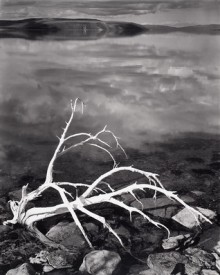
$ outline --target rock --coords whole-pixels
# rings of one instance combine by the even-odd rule
[[[199,274],[200,271],[205,268],[208,269],[214,268],[214,262],[215,264],[214,256],[211,254],[198,248],[188,248],[184,256],[178,252],[168,252],[153,254],[149,255],[147,262],[149,267],[160,275],[181,274],[194,275]]]
[[[172,249],[178,248],[182,243],[183,245],[183,242],[189,240],[187,239],[191,238],[191,236],[190,234],[185,234],[187,235],[180,235],[173,237],[167,238],[169,239],[165,239],[162,241],[162,245],[163,249],[167,250]]]
[[[5,274],[8,275],[35,275],[36,273],[36,272],[30,264],[26,263],[23,264],[16,268],[10,270]]]
[[[220,241],[218,241],[217,246],[216,244],[213,249],[220,257]]]
[[[165,197],[158,197],[157,199],[151,198],[143,198],[139,200],[141,202],[139,202],[135,200],[132,204],[131,202],[131,206],[140,209],[141,211],[143,207],[143,210],[155,209],[164,207],[168,207],[173,205],[177,205],[177,202],[175,201],[173,201],[164,196]]]
[[[96,250],[87,254],[84,258],[82,265],[81,265],[79,270],[82,272],[88,272],[89,274],[96,275],[111,275],[114,271],[118,265],[121,260],[121,259],[118,253],[112,251],[104,250]]]
[[[166,253],[161,253],[153,254],[149,255],[148,260],[147,258],[147,263],[150,268],[151,269],[157,273],[163,275],[170,275],[176,267],[177,264],[185,265],[187,262],[187,258],[183,255],[182,255],[178,252],[164,252]]]
[[[22,188],[15,190],[8,193],[8,196],[10,200],[20,201],[22,196]]]
[[[139,272],[138,275],[160,275],[154,271],[150,269],[149,269],[147,270],[146,270]],[[132,274],[135,275],[138,273],[136,273]]]
[[[55,269],[71,268],[72,267],[73,257],[73,253],[72,253],[58,249],[48,252],[50,251],[43,250],[38,253],[37,253],[35,257],[30,257],[30,263],[34,264],[38,264],[43,265],[43,271],[45,272],[49,272]]]
[[[144,210],[153,215],[156,216],[169,219],[170,218],[175,214],[180,206],[178,202],[170,200],[170,199],[165,196],[161,197],[156,198],[158,199],[150,198],[144,198],[140,199],[140,202],[136,201],[132,202],[131,205],[132,206],[141,210]],[[187,204],[192,203],[196,201],[191,197],[186,195],[179,197],[183,200],[184,200]]]
[[[219,273],[217,271],[208,269],[204,269],[201,271],[201,275],[219,275]]]
[[[178,208],[177,206],[170,206],[170,207],[158,209],[150,210],[147,211],[148,213],[157,217],[159,217],[169,219],[177,212]]]
[[[128,239],[128,237],[129,239],[131,235],[129,231],[125,226],[121,225],[120,226],[120,227],[113,230],[117,233],[117,234],[123,236]]]
[[[200,239],[198,245],[200,247],[205,250],[215,251],[216,253],[220,255],[220,227],[216,225],[214,225],[214,226],[206,230],[201,234]]]
[[[87,223],[83,224],[83,227],[89,232],[91,232],[98,233],[99,229],[98,226],[91,222],[89,223]]]
[[[133,197],[130,193],[126,194],[122,194],[121,197],[122,201],[127,205],[131,205],[131,203],[135,201],[134,195]]]
[[[196,190],[195,191],[191,191],[192,194],[196,195],[196,197],[200,197],[205,195],[205,192],[200,191]]]
[[[198,226],[197,219],[196,221],[195,216],[196,216],[200,223],[205,223],[206,221],[198,215],[197,214],[193,215],[187,208],[185,208],[180,211],[174,216],[171,218],[187,228],[191,229],[197,226]],[[196,209],[209,219],[212,220],[216,215],[217,214],[213,211],[208,209],[206,209],[200,207],[196,207]]]
[[[185,250],[185,255],[189,260],[191,262],[200,267],[206,268],[210,269],[215,267],[215,259],[214,255],[203,250],[199,248],[195,248],[191,247]]]
[[[220,259],[217,259],[216,262],[216,267],[220,273]]]
[[[87,246],[87,244],[83,236],[79,230],[77,226],[74,222],[68,223],[70,222],[59,222],[58,224],[54,226],[47,232],[46,236],[51,240],[57,243],[61,244],[70,249],[73,248],[82,248]]]
[[[158,275],[158,273],[157,273],[151,269],[148,269],[150,268],[146,265],[136,265],[132,266],[129,270],[129,271],[127,275]]]
[[[11,231],[11,228],[9,226],[5,225],[0,225],[0,240],[2,235],[7,233],[7,232]]]

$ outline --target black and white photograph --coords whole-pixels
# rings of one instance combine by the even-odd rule
[[[220,0],[0,0],[0,275],[220,275],[220,18]]]

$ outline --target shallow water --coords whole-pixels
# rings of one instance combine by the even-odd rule
[[[220,110],[219,105],[220,69],[220,35],[177,32],[166,34],[143,34],[130,37],[108,38],[82,41],[78,40],[57,41],[47,40],[34,40],[14,38],[0,40],[0,163],[0,187],[2,192],[24,182],[37,183],[43,181],[48,162],[57,144],[56,135],[61,135],[64,124],[70,114],[70,100],[79,97],[86,103],[84,115],[77,114],[71,132],[95,132],[101,130],[105,125],[121,138],[121,143],[131,157],[125,162],[150,171],[160,173],[165,184],[189,184],[189,188],[196,188],[196,183],[202,183],[204,189],[211,176],[213,185],[219,177],[219,168],[213,169],[219,161]],[[144,25],[150,24],[176,26],[220,24],[220,7],[216,1],[203,2],[193,1],[177,1],[173,4],[157,1],[155,5],[149,1],[141,1],[138,5],[133,1],[127,1],[125,6],[123,1],[57,2],[55,6],[51,1],[5,1],[1,8],[0,19],[11,20],[33,17],[84,18],[123,22],[130,21]],[[96,148],[87,148],[73,152],[59,161],[55,173],[57,178],[70,178],[90,181],[111,166],[111,159]],[[194,172],[195,169],[208,169],[208,173]],[[123,154],[116,156],[123,164]],[[127,181],[129,176],[118,181]],[[197,157],[199,161],[192,161]]]

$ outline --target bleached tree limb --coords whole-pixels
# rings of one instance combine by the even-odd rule
[[[22,196],[20,201],[10,201],[10,205],[13,215],[13,219],[4,222],[4,224],[14,224],[19,223],[27,227],[38,238],[44,243],[51,246],[62,247],[58,244],[54,243],[38,230],[35,224],[40,220],[69,212],[90,247],[93,247],[76,213],[77,210],[100,222],[105,227],[116,237],[123,247],[122,241],[116,232],[111,227],[103,217],[94,213],[86,208],[87,206],[99,204],[104,202],[108,202],[129,212],[131,221],[132,221],[132,212],[140,215],[154,225],[166,229],[169,235],[169,229],[164,225],[152,219],[142,211],[134,207],[128,206],[117,198],[126,193],[130,193],[142,206],[141,202],[137,197],[134,192],[138,190],[144,191],[149,190],[154,191],[154,197],[156,201],[156,194],[159,193],[164,195],[170,199],[179,202],[182,206],[186,207],[195,218],[199,225],[198,216],[210,223],[212,222],[196,209],[187,204],[175,194],[175,192],[166,190],[158,178],[158,175],[135,168],[132,166],[117,167],[117,163],[113,155],[110,150],[111,146],[107,141],[103,140],[103,134],[109,134],[116,143],[116,148],[118,148],[127,156],[125,151],[118,141],[119,138],[105,126],[102,130],[93,135],[90,133],[79,133],[66,136],[76,111],[77,104],[80,100],[77,98],[74,103],[71,100],[71,115],[63,131],[53,155],[49,163],[46,174],[45,182],[36,189],[28,193],[27,190],[28,185],[22,186]],[[84,144],[88,144],[99,148],[110,156],[114,164],[112,169],[101,175],[89,185],[84,183],[58,182],[53,182],[53,169],[56,159],[71,150]],[[146,178],[147,183],[135,183],[118,190],[113,189],[106,179],[120,172],[138,173]],[[49,188],[55,189],[59,194],[63,202],[52,207],[36,207],[26,210],[27,203],[41,196]],[[73,140],[77,137],[83,138],[80,142],[71,144],[66,149],[65,143]],[[65,186],[73,187],[77,194],[74,196],[63,187]],[[105,184],[109,190],[104,190],[99,186]],[[79,196],[78,192],[78,188],[85,189]],[[81,102],[81,109],[83,113],[83,102]],[[95,195],[92,194],[95,190]]]

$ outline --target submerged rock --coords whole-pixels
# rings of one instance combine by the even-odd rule
[[[27,263],[25,263],[16,268],[10,270],[5,274],[8,275],[35,275],[36,273],[36,272],[33,267],[29,264]]]
[[[82,272],[88,272],[89,274],[96,275],[112,275],[114,271],[117,267],[121,259],[118,253],[112,251],[104,250],[96,250],[87,254],[84,258],[82,265],[81,265],[79,270]]]

